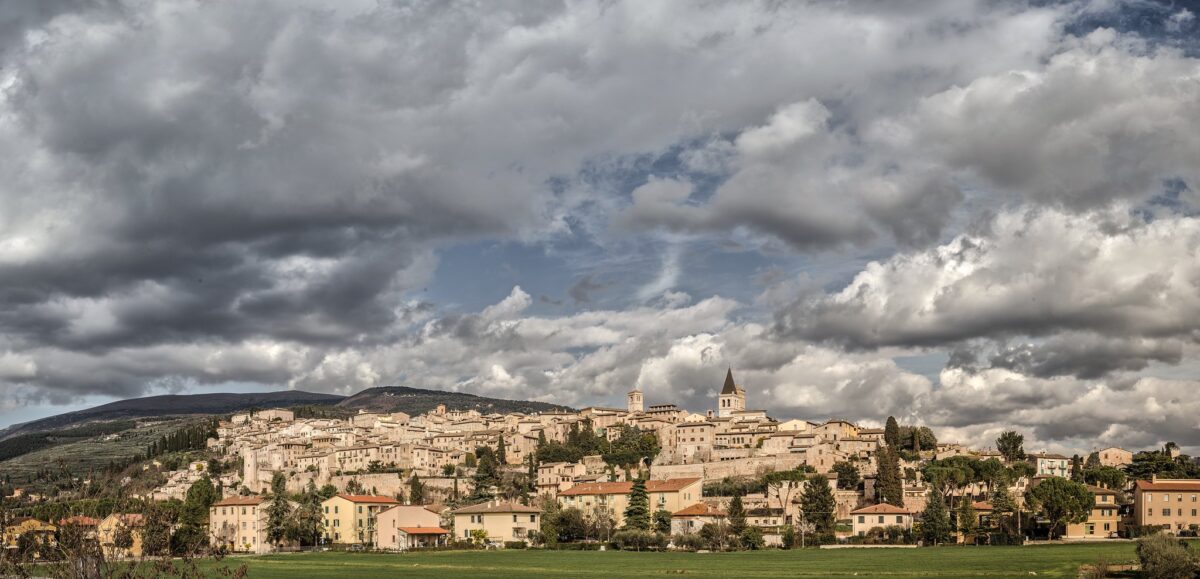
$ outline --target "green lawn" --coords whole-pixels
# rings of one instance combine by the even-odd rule
[[[703,554],[689,553],[579,552],[554,551],[459,551],[405,554],[345,553],[288,554],[229,558],[220,564],[228,566],[246,565],[251,578],[353,577],[358,578],[426,577],[458,579],[512,577],[656,577],[680,575],[691,577],[828,577],[832,576],[943,577],[1028,577],[1076,577],[1081,564],[1095,562],[1102,556],[1111,564],[1135,562],[1133,543],[1107,543],[1026,547],[949,547],[914,549],[863,549],[771,551]]]

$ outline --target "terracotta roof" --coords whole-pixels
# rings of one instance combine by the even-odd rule
[[[1088,490],[1094,494],[1101,495],[1110,495],[1114,496],[1118,494],[1113,490],[1093,485],[1087,485]],[[1200,481],[1196,482],[1200,483]]]
[[[141,514],[136,513],[120,514],[114,513],[109,516],[116,517],[124,524],[130,526],[144,526],[145,522],[145,517]]]
[[[864,507],[851,511],[850,515],[861,514],[912,514],[911,511],[904,508],[885,503],[878,504]]]
[[[601,482],[578,484],[565,491],[560,492],[558,496],[593,495],[611,495],[630,494],[633,486],[633,481],[623,482]],[[702,479],[698,478],[676,478],[678,479],[654,480],[646,481],[646,489],[648,493],[663,492],[676,492]]]
[[[258,505],[265,502],[265,498],[258,496],[233,496],[222,499],[212,506],[247,506]]]
[[[977,511],[985,511],[990,512],[995,510],[992,504],[985,501],[979,501],[972,504],[973,509]]]
[[[1148,491],[1200,491],[1200,480],[1177,480],[1148,481],[1139,479],[1136,483],[1137,490]]]
[[[437,527],[398,527],[399,530],[407,534],[414,535],[441,535],[450,534],[450,531]]]
[[[723,517],[727,516],[726,512],[711,507],[705,503],[696,503],[673,513],[672,516],[684,517],[701,516]]]
[[[506,513],[539,513],[542,511],[538,508],[511,502],[486,502],[454,510],[454,514]]]
[[[97,526],[99,523],[99,519],[80,515],[77,515],[69,517],[63,518],[58,521],[59,526],[73,525],[86,526]]]
[[[358,495],[338,494],[334,496],[358,503],[391,504],[399,504],[399,501],[391,497],[374,495]]]

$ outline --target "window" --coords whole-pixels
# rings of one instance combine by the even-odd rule
[[[860,515],[858,518],[858,522],[861,524],[865,524],[865,516]]]
[[[514,523],[517,523],[518,521],[518,516],[514,514],[512,517]]]
[[[529,520],[531,523],[535,523],[536,521],[536,515],[532,514],[531,514],[529,518]],[[1194,515],[1194,510],[1193,513]]]
[[[1170,516],[1171,512],[1172,511],[1168,508],[1164,508],[1163,510],[1162,508],[1162,515],[1165,516]]]
[[[885,522],[884,517],[885,516],[880,515],[878,518],[878,523],[882,524]]]
[[[896,515],[896,523],[899,524],[903,524],[903,517],[898,515],[897,517]]]

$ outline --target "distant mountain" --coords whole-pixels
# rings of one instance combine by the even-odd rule
[[[172,416],[224,414],[250,409],[297,406],[333,405],[345,400],[343,396],[289,390],[263,393],[223,393],[155,396],[118,401],[87,409],[58,415],[15,425],[0,431],[0,440],[16,435],[58,429],[91,421]]]
[[[541,402],[507,400],[483,397],[470,394],[395,386],[397,387],[379,387],[367,389],[346,398],[337,403],[338,407],[376,412],[405,412],[413,416],[433,410],[439,404],[445,404],[450,410],[476,410],[482,413],[508,413],[512,412],[529,413],[571,410],[569,407]]]

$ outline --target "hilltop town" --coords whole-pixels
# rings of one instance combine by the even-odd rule
[[[884,428],[863,427],[845,420],[775,420],[767,411],[748,408],[748,392],[729,369],[710,410],[698,414],[670,404],[647,405],[642,391],[629,391],[625,408],[588,407],[575,411],[487,414],[440,405],[420,415],[362,410],[342,417],[297,417],[295,409],[275,408],[226,415],[202,435],[181,434],[171,441],[204,441],[185,463],[153,458],[140,466],[143,471],[161,471],[161,484],[133,494],[134,509],[110,504],[109,512],[61,512],[57,521],[11,514],[48,499],[14,491],[7,504],[4,540],[10,551],[54,543],[65,527],[82,526],[110,558],[140,557],[150,553],[150,519],[173,508],[164,549],[176,550],[180,535],[209,550],[258,553],[323,545],[395,551],[459,544],[519,547],[569,542],[691,549],[786,547],[833,542],[884,544],[959,542],[1006,544],[1034,538],[1100,540],[1162,530],[1181,535],[1195,534],[1199,527],[1197,466],[1174,446],[1138,453],[1118,448],[1100,449],[1086,457],[1024,452],[1022,435],[1009,431],[997,439],[995,450],[938,441],[930,428],[888,420]],[[129,487],[134,475],[119,481]]]

